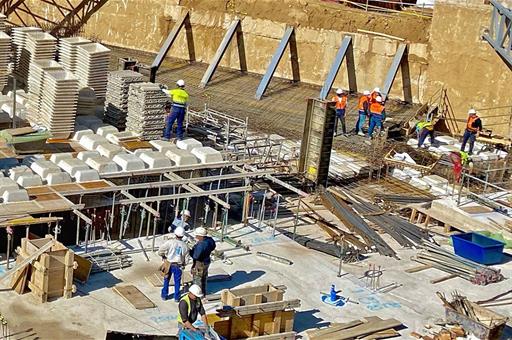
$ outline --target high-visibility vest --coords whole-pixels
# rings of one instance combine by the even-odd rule
[[[469,163],[470,159],[469,154],[467,152],[461,151],[460,152],[460,153],[462,164],[467,165]]]
[[[370,106],[370,111],[372,115],[379,115],[381,116],[383,112],[385,107],[380,103],[376,102],[372,102]]]
[[[331,99],[336,103],[336,109],[341,110],[339,109],[344,109],[346,108],[347,100],[347,96],[341,95],[343,96],[335,96]]]
[[[190,314],[191,310],[191,302],[189,296],[187,292],[180,300],[181,301],[179,302],[184,301],[186,302],[188,307],[187,310],[187,318]],[[181,314],[178,310],[177,320],[179,324],[183,324],[183,320],[182,319]],[[189,321],[190,323],[190,320]]]
[[[433,122],[427,121],[420,121],[417,125],[418,130],[425,128],[431,131],[434,127],[432,123]]]
[[[369,100],[368,96],[364,95],[359,98],[358,106],[358,110],[363,111],[365,110],[364,105],[364,104],[369,102]]]
[[[470,131],[471,132],[477,132],[478,130],[478,128],[473,127],[473,123],[480,118],[476,115],[473,115],[468,117],[466,129]]]
[[[189,99],[189,94],[184,90],[180,88],[176,88],[176,89],[169,90],[169,95],[171,98],[173,102],[173,104],[176,104],[184,107],[187,103]]]

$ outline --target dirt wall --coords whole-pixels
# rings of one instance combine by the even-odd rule
[[[486,41],[481,38],[483,31],[489,24],[491,11],[491,7],[475,0],[461,2],[457,1],[438,1],[435,6],[430,41],[431,51],[428,72],[428,95],[443,85],[448,91],[448,95],[457,118],[465,120],[469,107],[482,108],[500,107],[512,105],[511,89],[512,79],[512,72]],[[510,107],[501,109],[481,110],[480,114],[483,118],[483,123],[497,133],[508,135],[509,129],[510,117],[484,118],[487,117],[510,113]]]
[[[214,55],[226,30],[235,18],[241,18],[249,72],[263,74],[288,24],[295,25],[301,81],[321,85],[324,81],[345,33],[350,32],[354,38],[354,55],[358,89],[363,90],[383,85],[385,77],[398,45],[397,40],[356,33],[358,28],[380,31],[405,37],[410,40],[410,69],[413,98],[416,102],[421,100],[426,77],[428,49],[425,43],[428,37],[428,22],[418,18],[380,16],[348,8],[342,5],[319,1],[287,0],[282,1],[260,0],[226,1],[222,0],[110,0],[100,11],[91,18],[85,28],[85,35],[99,39],[103,43],[153,52],[157,52],[175,22],[188,9],[191,14],[196,60],[208,63]],[[184,32],[179,37],[168,55],[186,59],[188,55]],[[235,68],[239,66],[237,49],[231,45],[220,65]],[[288,55],[285,55],[276,72],[276,76],[291,78],[291,69]],[[344,64],[333,86],[348,88],[347,70]],[[389,96],[402,98],[403,94],[400,74]],[[46,6],[39,1],[30,0],[30,6]],[[46,8],[47,16],[59,15]],[[415,28],[410,30],[403,30],[404,25]]]

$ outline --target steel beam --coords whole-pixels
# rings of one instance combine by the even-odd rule
[[[141,203],[140,206],[146,210],[154,216],[159,218],[160,217],[160,213],[159,212],[148,205],[144,203]],[[136,197],[124,190],[120,192],[129,199],[136,199]]]
[[[332,64],[329,72],[320,93],[319,97],[322,101],[326,99],[330,91],[344,59],[347,58],[347,69],[349,77],[349,83],[350,91],[357,92],[357,88],[355,74],[355,70],[353,66],[352,36],[346,35],[343,39],[340,47]]]
[[[237,39],[237,44],[239,56],[240,68],[240,72],[247,72],[247,66],[245,54],[245,49],[242,30],[241,25],[241,19],[236,19],[230,26],[226,33],[213,58],[210,63],[208,68],[204,74],[199,86],[201,88],[206,87],[208,83],[211,79],[217,68],[228,47],[236,33]]]
[[[402,73],[404,89],[404,98],[406,102],[412,102],[410,84],[407,51],[407,44],[403,43],[399,45],[399,46],[395,55],[392,63],[385,80],[382,92],[381,93],[384,100],[386,99],[389,94],[397,73],[400,67],[402,67]]]
[[[184,188],[192,192],[204,192],[204,190],[196,185],[192,183],[188,182],[187,184],[183,185]],[[208,198],[217,203],[223,207],[227,209],[230,209],[230,205],[217,197],[213,195],[209,195]],[[183,178],[178,175],[174,173],[170,173],[163,175],[167,178],[175,181],[176,180],[184,180],[184,178]]]
[[[290,45],[290,54],[293,77],[294,82],[300,81],[299,69],[298,60],[298,56],[296,44],[294,27],[288,27],[285,32],[283,37],[276,51],[273,56],[264,76],[259,85],[255,96],[257,100],[261,100],[267,88],[288,45]]]
[[[483,34],[482,38],[488,42],[491,46],[508,65],[509,68],[512,69],[512,11],[499,3],[495,0],[491,0],[491,4],[493,7],[489,28],[487,32]]]
[[[174,43],[178,35],[183,27],[185,27],[187,36],[187,40],[189,56],[189,61],[195,61],[195,52],[192,33],[192,29],[190,21],[190,15],[187,11],[176,23],[173,27],[166,39],[164,43],[160,49],[151,66],[150,73],[150,82],[156,82],[156,74],[158,70],[166,56],[168,52]]]

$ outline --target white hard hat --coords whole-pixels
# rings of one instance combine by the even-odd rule
[[[180,213],[184,216],[192,217],[191,216],[191,214],[189,210],[184,210]]]
[[[185,85],[185,81],[182,79],[180,79],[176,82],[177,86],[182,87],[186,86]]]
[[[336,92],[336,94],[342,94],[345,92],[341,89],[337,89]]]
[[[177,227],[174,232],[174,234],[178,237],[183,237],[185,233],[185,231],[183,227]]]
[[[201,288],[196,284],[193,284],[189,289],[189,293],[190,293],[199,298],[201,298],[203,295]]]
[[[371,94],[370,91],[366,90],[363,92],[363,95],[368,96]]]
[[[477,113],[475,109],[470,109],[468,112],[469,115],[473,115]]]
[[[376,101],[380,103],[381,101],[382,103],[382,97],[381,96],[377,96],[376,99]]]
[[[195,236],[206,236],[207,234],[207,233],[206,229],[202,227],[197,227],[199,228],[196,228],[194,232]]]
[[[373,92],[377,92],[380,93],[381,92],[379,87],[375,87],[377,88],[374,88]]]

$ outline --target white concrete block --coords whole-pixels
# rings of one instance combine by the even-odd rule
[[[60,161],[58,165],[60,168],[66,172],[72,176],[70,177],[75,177],[78,170],[89,170],[89,166],[83,161],[78,159],[72,158],[74,159],[65,159]]]
[[[443,187],[447,185],[448,185],[449,181],[446,179],[437,175],[430,175],[422,177],[422,180],[432,186]]]
[[[50,161],[58,165],[61,160],[65,159],[69,159],[73,158],[73,154],[71,153],[55,153],[57,154],[52,154],[50,157]]]
[[[109,134],[112,133],[116,133],[120,131],[115,127],[111,125],[105,125],[97,128],[96,132],[97,134],[102,136],[105,137]]]
[[[80,141],[81,138],[86,135],[92,135],[95,133],[90,129],[85,129],[83,130],[79,130],[74,133],[72,139],[75,141]]]
[[[29,197],[27,191],[22,189],[11,189],[3,192],[2,196],[3,200],[4,203],[21,202],[25,201],[29,201]]]
[[[170,150],[165,153],[165,155],[173,161],[176,166],[179,166],[194,165],[199,163],[199,160],[193,155],[189,152],[185,150],[180,149],[176,149],[174,150]]]
[[[409,168],[404,168],[403,171],[405,174],[411,177],[419,177],[421,176],[421,172],[415,169]]]
[[[154,140],[149,142],[155,149],[163,153],[164,154],[168,151],[177,149],[177,145],[168,141],[156,140]]]
[[[100,178],[97,170],[92,169],[88,169],[86,170],[77,170],[75,176],[76,182],[80,183],[85,182],[99,180]]]
[[[414,177],[413,176],[409,182],[412,186],[413,186],[423,190],[428,190],[430,189],[430,185],[426,182],[419,178]]]
[[[115,173],[119,171],[119,168],[116,163],[109,159],[103,156],[96,156],[98,157],[93,157],[89,158],[86,160],[86,164],[96,171],[101,175],[104,174]]]
[[[13,180],[9,178],[2,177],[1,179],[0,177],[0,195],[1,195],[7,190],[18,190],[19,188],[18,184]]]
[[[13,180],[13,181],[17,181],[18,178],[22,175],[27,173],[29,174],[33,174],[33,173],[29,167],[24,165],[20,165],[22,166],[17,166],[9,169],[9,178]]]
[[[141,148],[143,149],[138,149],[133,152],[133,153],[135,156],[140,157],[141,154],[147,152],[152,152],[153,150],[149,148]]]
[[[79,142],[81,146],[88,150],[96,150],[99,145],[102,144],[107,144],[109,143],[106,139],[105,137],[99,135],[93,134],[95,135],[86,135],[81,138]]]
[[[85,162],[88,158],[99,157],[100,155],[101,154],[97,151],[82,151],[77,154],[77,158]]]
[[[508,156],[508,152],[501,150],[497,150],[495,151],[499,159],[503,159],[507,157]]]
[[[28,188],[26,187],[40,186],[43,184],[40,176],[36,174],[23,174],[17,179],[17,183],[22,187]]]
[[[59,173],[50,173],[46,178],[46,182],[50,185],[60,184],[69,183],[71,182],[71,178],[69,174],[65,172],[61,172]]]
[[[167,168],[172,167],[172,163],[170,159],[160,152],[156,151],[151,151],[149,152],[145,152],[140,155],[140,159],[145,163],[152,169],[157,168]]]
[[[123,171],[133,171],[145,169],[144,162],[138,157],[132,154],[122,153],[120,153],[113,157],[113,161],[118,165],[120,166]]]
[[[417,148],[418,144],[418,140],[413,138],[411,138],[407,141],[407,145],[411,146],[413,148]]]
[[[120,153],[125,153],[123,148],[117,145],[109,143],[105,144],[101,144],[97,147],[96,151],[98,151],[100,155],[108,158],[111,159],[116,155]]]
[[[458,141],[459,140],[450,136],[438,136],[434,139],[438,142],[443,145],[453,145],[457,143]]]
[[[392,172],[392,176],[396,178],[404,181],[408,181],[410,180],[410,176],[409,176],[402,171],[402,170],[395,168]]]
[[[189,151],[189,152],[193,150],[194,148],[198,147],[202,147],[202,143],[192,138],[186,138],[188,139],[179,140],[176,142],[176,146],[180,149]]]
[[[31,167],[32,171],[41,177],[41,178],[46,179],[49,173],[57,173],[61,172],[61,169],[54,163],[50,161],[42,159],[43,160],[38,160],[33,163],[32,163]]]
[[[218,151],[210,147],[197,147],[192,150],[191,153],[198,158],[200,162],[204,164],[211,163],[219,163],[223,162],[223,158],[221,153]]]

